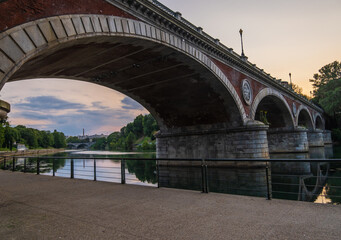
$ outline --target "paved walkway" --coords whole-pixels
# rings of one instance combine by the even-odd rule
[[[341,233],[341,206],[323,205],[310,203],[281,200],[275,200],[269,201],[262,198],[247,197],[222,194],[203,194],[193,191],[156,188],[79,180],[74,180],[44,176],[40,176],[0,170],[0,239],[174,239],[329,239],[340,239]]]

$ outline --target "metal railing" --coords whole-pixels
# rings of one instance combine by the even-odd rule
[[[128,183],[147,182],[152,186],[190,189],[199,190],[204,193],[215,192],[256,196],[263,196],[268,199],[279,198],[313,201],[323,198],[329,202],[331,198],[333,203],[341,203],[341,171],[336,170],[341,167],[341,159],[167,159],[110,157],[106,158],[82,157],[45,157],[16,157],[4,158],[0,163],[2,169],[55,176],[93,180],[117,182],[124,184]]]

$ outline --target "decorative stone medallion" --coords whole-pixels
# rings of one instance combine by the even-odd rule
[[[242,83],[242,90],[243,98],[247,105],[251,105],[252,101],[252,89],[250,84],[248,80],[244,79]]]
[[[296,116],[297,112],[296,104],[294,103],[293,102],[292,109],[294,116]]]

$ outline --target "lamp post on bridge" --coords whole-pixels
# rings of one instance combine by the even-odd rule
[[[291,73],[289,73],[290,85],[291,89],[293,89],[292,84]]]
[[[243,31],[241,28],[239,32],[240,33],[241,41],[241,49],[242,47],[241,59],[245,61],[248,59],[245,55],[244,53],[243,44],[243,39],[242,34],[243,36]]]

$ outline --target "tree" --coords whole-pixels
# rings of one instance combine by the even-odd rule
[[[159,130],[157,123],[151,114],[147,114],[149,115],[144,116],[143,121],[143,127],[144,135],[150,137],[152,139],[154,139],[153,133],[158,130]]]
[[[341,62],[335,61],[322,67],[319,71],[319,73],[314,74],[313,79],[309,80],[311,81],[314,89],[313,93],[315,101],[319,102],[322,99],[326,97],[328,93],[324,87],[326,85],[332,80],[339,79],[341,79]]]
[[[133,149],[133,145],[135,140],[136,139],[134,134],[131,132],[130,132],[126,138],[125,141],[126,145],[126,149],[128,150],[132,150]]]
[[[313,79],[309,80],[313,83],[314,91],[314,96],[313,101],[317,104],[321,106],[330,117],[331,121],[332,120],[329,127],[335,128],[340,128],[341,124],[341,62],[335,61],[322,67],[319,71],[319,73],[314,74]]]
[[[4,134],[4,143],[5,147],[10,149],[11,150],[12,150],[14,143],[19,137],[18,138],[19,134],[18,131],[15,129],[10,127],[8,123],[7,123],[5,127]]]
[[[54,147],[57,148],[65,148],[66,146],[66,139],[64,133],[60,132],[57,132],[55,129],[53,133],[54,143]]]
[[[293,90],[295,92],[308,100],[311,98],[309,97],[303,93],[303,89],[297,85],[293,83],[292,82],[291,87]]]
[[[105,150],[106,148],[107,143],[107,139],[105,137],[101,138],[97,138],[92,140],[96,142],[95,143],[92,147],[92,149],[97,150]]]
[[[324,85],[320,87],[319,91],[324,94],[322,95],[324,96],[319,99],[319,103],[329,115],[333,116],[334,114],[341,113],[341,78],[337,79],[333,79],[329,81]]]
[[[143,119],[144,119],[143,115],[141,115],[137,116],[134,120],[133,125],[133,132],[137,138],[139,138],[143,136]]]

